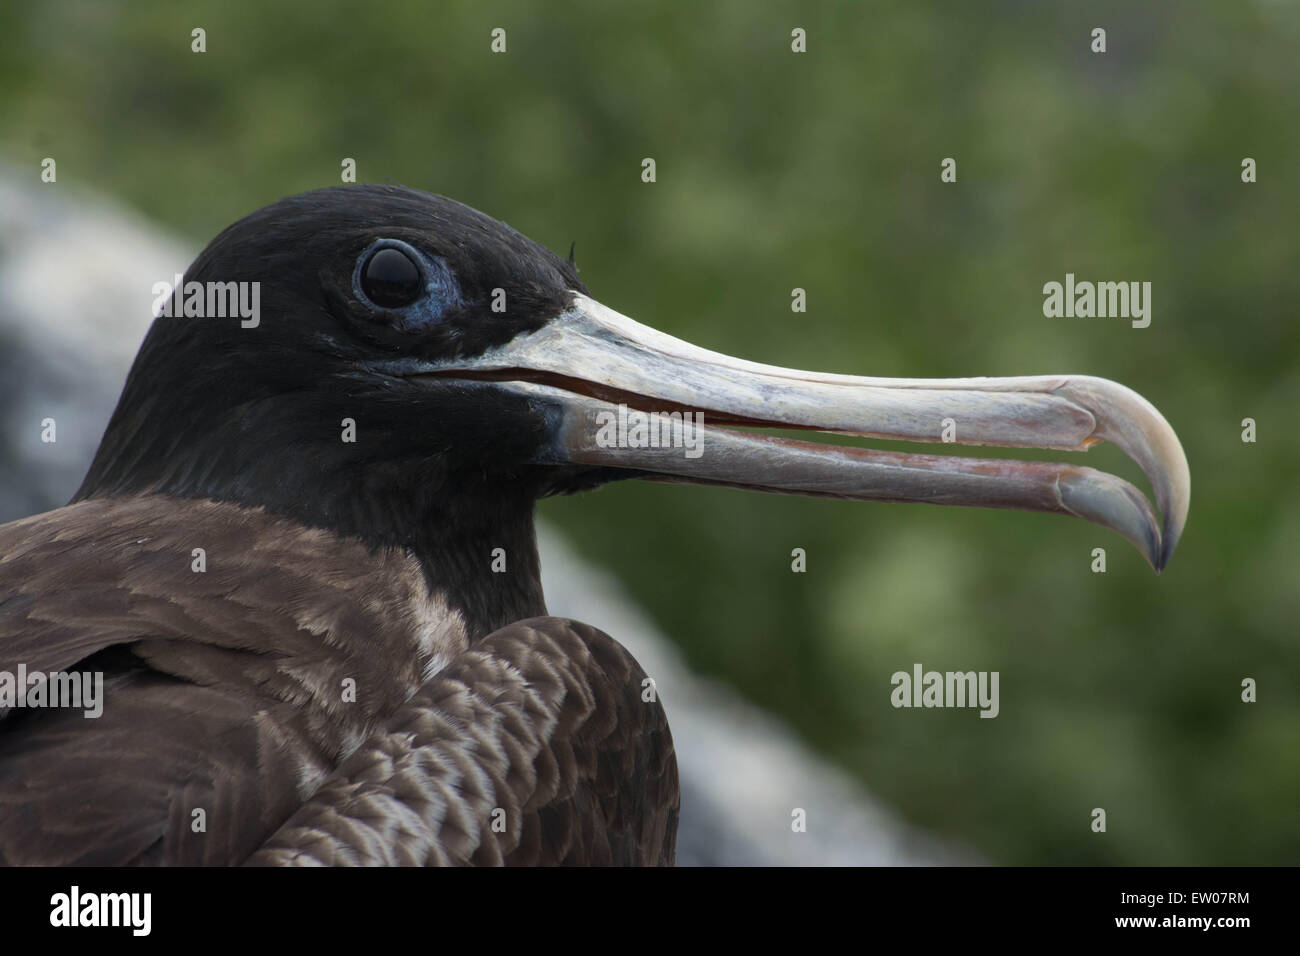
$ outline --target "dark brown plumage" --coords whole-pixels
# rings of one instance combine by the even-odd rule
[[[678,812],[678,776],[664,709],[644,697],[644,674],[624,648],[606,634],[576,622],[546,617],[523,620],[490,634],[440,672],[339,767],[309,801],[251,858],[258,865],[303,864],[672,864]]]
[[[406,553],[380,551],[238,505],[144,497],[88,501],[0,527],[0,579],[21,584],[0,602],[0,670],[105,670],[109,703],[98,720],[74,711],[12,711],[0,726],[0,861],[12,864],[226,864],[239,862],[352,864],[547,863],[671,863],[677,806],[676,764],[663,707],[643,698],[643,672],[621,646],[594,628],[558,618],[530,617],[471,643],[461,620],[430,594],[418,563]],[[193,546],[206,550],[207,572],[191,571]],[[344,680],[356,681],[356,703],[344,702]],[[206,817],[199,833],[192,826],[196,809]]]

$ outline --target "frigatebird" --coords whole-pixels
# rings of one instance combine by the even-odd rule
[[[396,186],[342,186],[288,198],[251,214],[217,235],[183,277],[201,293],[196,313],[158,316],[140,348],[90,470],[70,505],[0,527],[0,678],[0,806],[0,862],[15,864],[671,864],[679,799],[674,747],[663,707],[641,668],[613,638],[585,624],[546,616],[532,525],[537,500],[630,478],[850,499],[1010,508],[1075,515],[1119,531],[1160,571],[1178,543],[1190,501],[1189,467],[1174,431],[1147,400],[1113,381],[1076,375],[928,380],[821,374],[752,363],[695,347],[633,321],[592,299],[573,265],[494,219],[451,200]],[[1078,450],[1112,440],[1146,472],[1157,507],[1124,479],[1078,465],[920,454],[817,443],[752,430],[761,427],[912,441]],[[256,282],[261,315],[202,314],[203,289],[229,290]],[[69,675],[103,675],[101,714],[68,706]],[[664,424],[655,442],[628,433],[628,413]]]

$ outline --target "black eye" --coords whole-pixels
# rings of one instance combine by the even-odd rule
[[[416,265],[403,251],[393,248],[383,248],[376,252],[364,266],[361,279],[362,288],[368,298],[377,305],[388,308],[408,305],[418,297],[422,289],[421,275]]]

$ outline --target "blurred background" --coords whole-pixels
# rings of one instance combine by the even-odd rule
[[[270,2],[241,10],[220,2],[45,3],[0,5],[0,310],[25,317],[0,328],[0,483],[7,519],[64,503],[104,422],[150,311],[148,283],[125,327],[69,316],[68,282],[111,282],[124,255],[164,282],[226,224],[279,197],[339,182],[342,159],[355,158],[358,182],[399,182],[471,204],[563,254],[573,241],[582,278],[606,305],[696,344],[763,362],[844,373],[920,377],[1078,372],[1116,379],[1150,398],[1180,434],[1195,478],[1190,519],[1181,547],[1161,578],[1120,538],[1082,521],[1006,512],[842,503],[636,483],[542,504],[540,515],[630,598],[690,672],[774,716],[774,727],[881,802],[900,825],[989,862],[1024,864],[1282,864],[1300,859],[1300,512],[1296,418],[1299,411],[1300,5],[1279,0],[1071,4],[1018,2],[575,4]],[[919,662],[928,669],[1000,671],[1001,715],[890,707],[890,674]],[[1044,318],[1042,285],[1077,278],[1152,282],[1152,322]],[[63,451],[38,448],[36,410],[83,407],[91,396],[102,417],[72,415]],[[60,232],[57,223],[102,196],[133,229]],[[1145,483],[1120,451],[1102,445],[1079,461]],[[624,637],[576,588],[559,608]],[[671,690],[664,696],[681,752],[701,744],[677,722]],[[62,346],[41,366],[25,351],[42,338]],[[1258,680],[1259,703],[1241,703],[1242,678]],[[807,289],[807,313],[790,312],[792,288]],[[1092,548],[1107,549],[1107,573],[1090,572]],[[1107,833],[1090,831],[1092,808],[1107,809]],[[957,183],[939,181],[944,157],[957,159]],[[1241,182],[1242,158],[1258,162],[1258,183]],[[807,573],[790,572],[794,547],[807,550]],[[41,183],[43,158],[57,160],[57,183]],[[807,31],[807,53],[790,52],[793,28]],[[1091,53],[1093,28],[1106,29],[1107,53]],[[1245,417],[1258,421],[1258,442],[1240,440]],[[491,30],[506,30],[506,53],[491,53]],[[789,830],[789,809],[779,802],[772,830]],[[641,182],[643,158],[656,159],[657,182]],[[206,53],[191,52],[193,28],[206,30]]]

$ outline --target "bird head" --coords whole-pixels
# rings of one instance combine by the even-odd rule
[[[1003,378],[897,379],[814,373],[762,365],[695,347],[623,316],[591,298],[572,264],[490,217],[447,199],[395,186],[347,186],[294,196],[253,213],[219,234],[185,273],[186,289],[233,283],[256,284],[257,321],[241,314],[158,317],[146,337],[80,497],[147,492],[237,500],[379,542],[402,543],[480,522],[486,527],[528,513],[538,498],[629,477],[848,499],[1009,508],[1074,515],[1114,529],[1135,545],[1158,572],[1168,562],[1185,524],[1191,491],[1188,465],[1175,433],[1156,409],[1133,390],[1102,378],[1063,374]],[[1082,451],[1105,439],[1135,459],[1150,481],[1156,507],[1127,480],[1077,464],[936,455],[836,445],[754,432],[755,427],[905,441]]]

